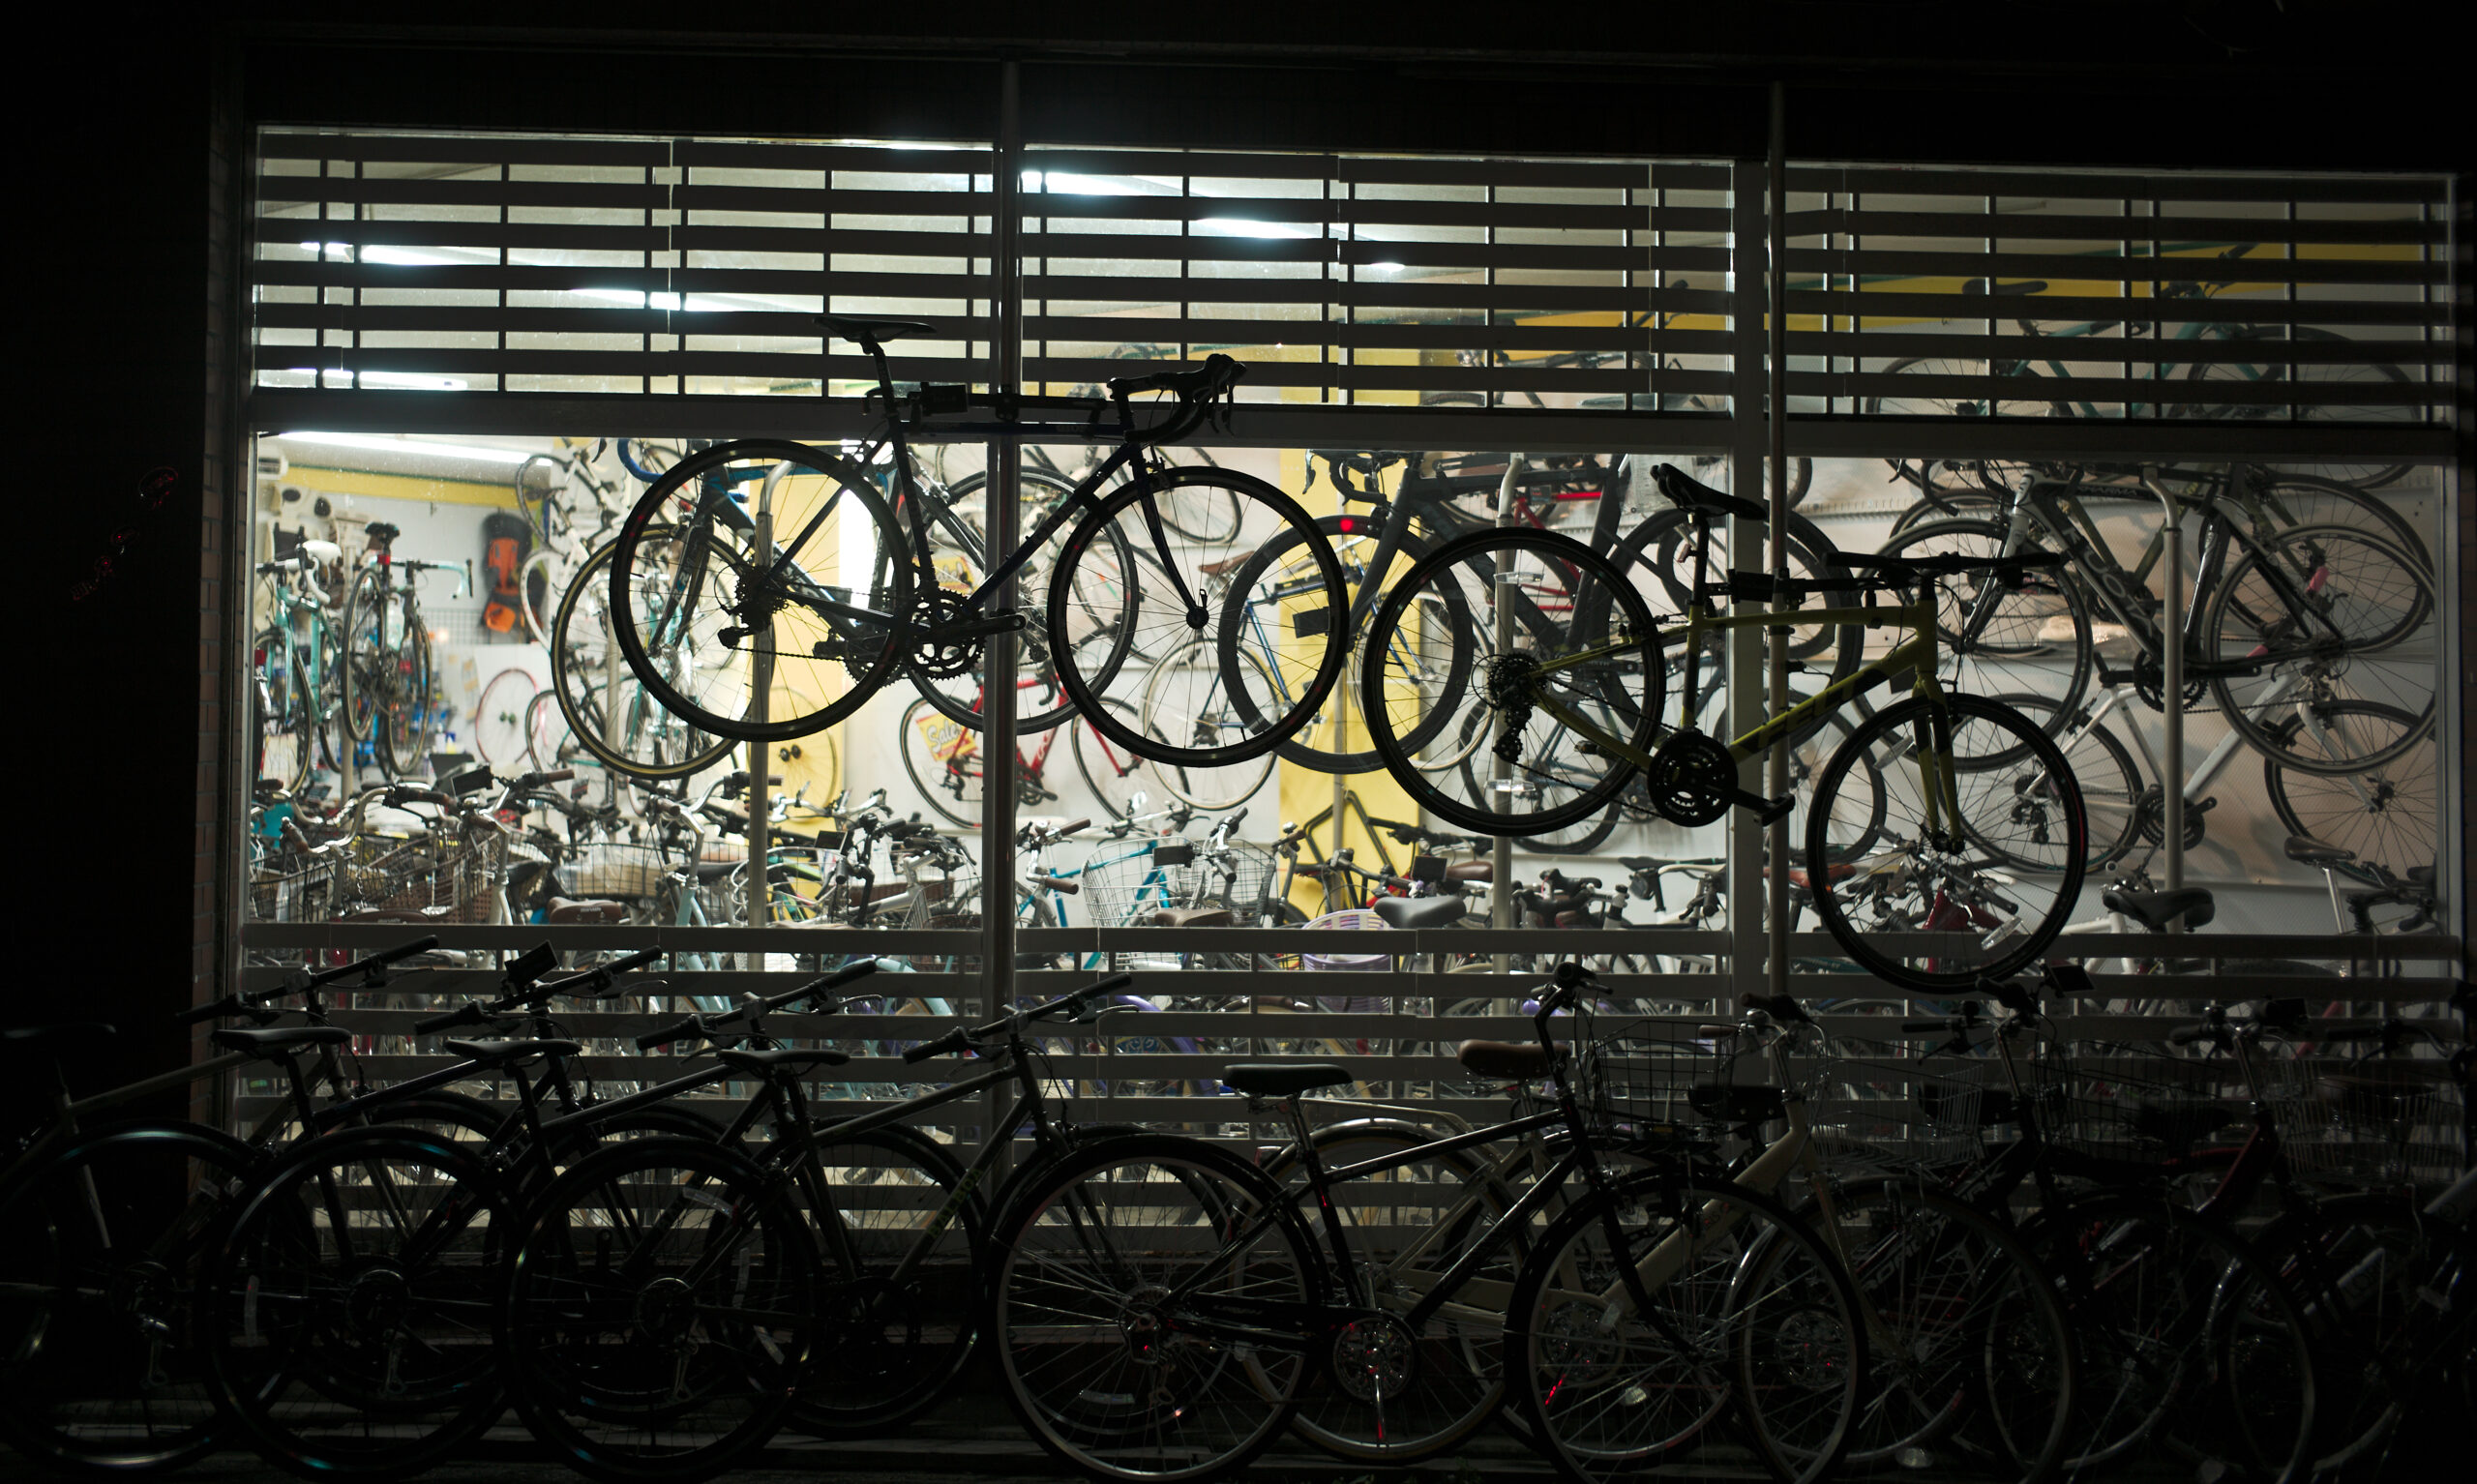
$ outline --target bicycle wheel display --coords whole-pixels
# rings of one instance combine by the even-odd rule
[[[490,1322],[499,1280],[498,1234],[509,1212],[497,1175],[479,1156],[444,1140],[377,1127],[330,1135],[299,1149],[254,1187],[200,1274],[202,1353],[217,1400],[240,1433],[272,1464],[307,1478],[404,1477],[443,1459],[497,1418],[505,1403]]]
[[[576,1165],[544,1191],[513,1253],[499,1334],[518,1407],[531,1430],[580,1472],[611,1480],[702,1478],[727,1469],[767,1440],[782,1424],[821,1333],[823,1289],[812,1233],[762,1171],[715,1144],[658,1137],[609,1147]]]
[[[642,777],[668,778],[694,775],[721,761],[735,747],[734,739],[706,731],[670,711],[649,692],[614,645],[608,577],[618,551],[615,544],[593,552],[560,600],[549,647],[553,676],[550,692],[563,726],[560,736],[545,737],[547,726],[532,732],[538,768],[567,767],[582,753],[615,770]],[[708,635],[690,627],[675,633],[648,658],[684,689],[695,685],[699,673],[728,669],[733,656]],[[676,528],[662,525],[642,532],[644,545],[656,550],[676,545]],[[546,760],[546,751],[560,760]]]
[[[2258,750],[2283,766],[2309,773],[2359,772],[2391,762],[2421,742],[2433,722],[2439,644],[2432,581],[2405,553],[2359,529],[2332,525],[2292,528],[2235,562],[2212,588],[2201,623],[2214,667],[2209,689],[2231,726]],[[2373,720],[2394,713],[2416,719],[2405,734]]]
[[[2403,876],[2411,870],[2432,867],[2437,859],[2439,809],[2436,745],[2429,727],[2422,740],[2389,761],[2368,768],[2327,772],[2293,771],[2268,756],[2264,760],[2264,785],[2277,817],[2291,835],[2305,836],[2350,850],[2359,859]],[[2351,739],[2366,739],[2377,752],[2390,750],[2395,739],[2422,729],[2417,719],[2392,707],[2337,701],[2326,703],[2336,731]],[[2280,727],[2284,748],[2313,746],[2301,719],[2291,719]]]
[[[1365,723],[1357,715],[1358,694],[1353,671],[1366,662],[1363,650],[1354,641],[1344,677],[1297,735],[1279,745],[1278,757],[1326,773],[1357,774],[1381,767],[1381,759],[1368,742]],[[1344,574],[1346,602],[1355,605],[1373,596],[1365,591],[1383,522],[1359,517],[1321,517],[1315,524],[1331,543]],[[1232,576],[1233,593],[1281,591],[1287,584],[1284,575],[1302,563],[1300,532],[1285,530],[1258,548]],[[1408,652],[1388,657],[1406,684],[1427,684],[1441,694],[1458,694],[1466,676],[1444,672],[1424,674],[1424,657]],[[1391,570],[1401,572],[1430,553],[1431,544],[1405,531]]]
[[[393,621],[403,632],[397,642],[389,693],[377,711],[373,727],[382,767],[394,778],[419,775],[424,769],[428,739],[444,719],[433,715],[433,653],[429,634],[408,599]]]
[[[1117,719],[1124,725],[1144,728],[1155,739],[1157,753],[1178,746],[1168,719],[1177,717],[1181,699],[1216,683],[1221,669],[1216,643],[1201,638],[1172,649],[1147,671],[1133,706],[1116,706]],[[1217,812],[1238,807],[1258,792],[1271,776],[1277,755],[1269,752],[1250,759],[1219,765],[1152,760],[1149,771],[1168,794],[1201,811]],[[1237,653],[1234,664],[1267,690],[1280,683],[1275,669],[1250,649]],[[1091,732],[1094,743],[1107,741],[1097,728],[1078,727]]]
[[[198,1279],[223,1203],[254,1160],[230,1138],[176,1127],[134,1127],[90,1135],[62,1150],[0,1200],[0,1240],[11,1255],[7,1296],[0,1299],[0,1322],[11,1343],[0,1356],[0,1439],[56,1469],[150,1473],[181,1467],[214,1450],[217,1413],[196,1353]]]
[[[501,670],[484,688],[476,703],[471,735],[476,758],[504,772],[513,770],[528,748],[526,725],[532,699],[539,690],[531,674],[520,668]]]
[[[2070,1323],[2045,1271],[2011,1232],[1966,1204],[1911,1178],[1889,1177],[1847,1181],[1833,1190],[1834,1221],[1825,1241],[1842,1256],[1873,1326],[1867,1390],[1847,1460],[1855,1468],[1918,1467],[1938,1455],[1964,1455],[1985,1436],[2011,1463],[2010,1476],[2030,1484],[2052,1479],[2070,1445],[2078,1370]],[[1823,1231],[1820,1205],[1811,1200],[1799,1213]]]
[[[2044,952],[2074,910],[2089,855],[2087,823],[2077,786],[2054,741],[2022,714],[1980,697],[1947,696],[1938,700],[1920,696],[1888,708],[1863,723],[1817,781],[1806,847],[1812,898],[1821,925],[1859,965],[1894,984],[1925,994],[1958,995],[1983,979],[2014,974]],[[1854,786],[1866,757],[1878,759],[1887,805],[1878,837],[1868,851],[1853,855],[1835,839],[1841,791]],[[1944,779],[1940,760],[1949,755],[1953,774]]]
[[[1021,669],[1028,682],[1017,685],[1017,730],[1027,734],[1055,727],[1073,715],[1076,707],[1057,679],[1054,647],[1075,650],[1091,675],[1113,675],[1124,663],[1143,584],[1122,532],[1114,526],[1098,531],[1094,549],[1078,553],[1069,573],[1059,570],[1075,521],[1066,521],[1016,571],[1016,609],[1035,610],[1059,579],[1069,593],[1063,628],[1033,627],[1024,632]],[[989,569],[986,474],[959,478],[947,492],[949,504],[930,503],[914,517],[926,539],[930,570],[939,588],[959,603],[983,581]],[[982,729],[982,667],[973,665],[955,674],[938,673],[947,667],[911,668],[910,682],[942,712],[966,727]],[[1018,529],[1027,540],[1076,487],[1046,471],[1027,467],[1021,474],[1022,504]]]
[[[315,763],[317,709],[301,651],[288,629],[272,628],[260,631],[253,639],[254,778],[272,779],[288,790],[299,790]]]
[[[1277,1437],[1319,1357],[1307,1353],[1320,1327],[1301,1323],[1309,1302],[1319,1297],[1315,1254],[1276,1186],[1250,1165],[1216,1146],[1165,1134],[1109,1140],[1067,1156],[1025,1191],[1000,1218],[989,1285],[987,1327],[1001,1379],[1020,1420],[1045,1449],[1100,1479],[1202,1479],[1247,1462]]]
[[[431,669],[429,641],[401,594],[391,587],[388,568],[372,567],[359,574],[345,603],[340,670],[342,706],[348,757],[363,740],[372,744],[373,761],[392,778],[401,774],[400,761],[417,765],[423,722],[429,703]]]
[[[1507,1305],[1505,1353],[1509,1399],[1563,1477],[1594,1484],[1639,1476],[1697,1448],[1713,1447],[1734,1404],[1757,1463],[1780,1479],[1805,1484],[1828,1475],[1851,1441],[1867,1359],[1856,1299],[1846,1277],[1810,1233],[1772,1200],[1740,1186],[1707,1183],[1682,1174],[1629,1178],[1609,1194],[1581,1200],[1551,1226],[1526,1261]]]
[[[2087,598],[2066,571],[2050,569],[2022,572],[2018,588],[1983,571],[1957,575],[1938,581],[1937,638],[1941,677],[1953,688],[1984,694],[2030,692],[2050,697],[2058,724],[2074,713],[2088,686],[2095,659]],[[1920,558],[1949,555],[1995,557],[2005,550],[2006,527],[1991,521],[1948,520],[1920,523],[1884,545],[1882,554]]]
[[[1571,539],[1546,532],[1511,529],[1477,533],[1445,545],[1393,586],[1371,621],[1365,646],[1372,655],[1415,654],[1449,669],[1454,647],[1478,656],[1486,633],[1498,658],[1456,696],[1437,696],[1421,685],[1397,685],[1389,665],[1366,668],[1361,675],[1361,712],[1388,771],[1424,808],[1457,827],[1492,834],[1534,836],[1572,826],[1609,806],[1635,767],[1595,739],[1594,731],[1647,753],[1658,723],[1665,672],[1650,609],[1631,572]],[[1423,767],[1435,748],[1468,749],[1475,740],[1465,731],[1475,715],[1485,715],[1490,728],[1465,768]]]
[[[1110,739],[1158,762],[1193,767],[1220,766],[1263,757],[1305,725],[1338,680],[1347,652],[1343,578],[1331,546],[1300,506],[1270,485],[1229,469],[1172,468],[1129,483],[1109,495],[1078,525],[1051,583],[1047,614],[1059,679],[1080,709]],[[1208,487],[1224,490],[1238,504],[1241,518],[1237,545],[1243,549],[1291,533],[1298,559],[1221,596],[1218,581],[1226,549],[1174,534],[1147,515],[1165,492]],[[1116,675],[1102,672],[1085,650],[1058,646],[1057,638],[1073,630],[1081,570],[1108,548],[1113,530],[1132,556],[1138,598],[1126,635],[1125,663]],[[1112,690],[1112,680],[1134,676],[1149,660],[1150,703],[1139,703],[1140,730],[1097,703],[1105,693],[1134,702],[1125,686]],[[1163,680],[1157,661],[1197,638],[1211,641],[1218,666],[1181,668]]]
[[[619,649],[636,676],[666,708],[710,734],[740,740],[785,740],[819,730],[851,715],[910,659],[938,667],[953,656],[918,629],[956,616],[916,607],[911,549],[874,485],[841,455],[790,442],[759,439],[721,444],[685,459],[658,478],[621,525],[610,570],[611,614]],[[685,644],[712,660],[701,669],[663,664],[656,656]],[[770,511],[772,546],[755,552],[753,508]]]
[[[911,1128],[895,1126],[852,1134],[819,1132],[817,1159],[794,1173],[784,1194],[808,1221],[830,1278],[822,1299],[833,1353],[799,1385],[787,1425],[825,1438],[879,1432],[915,1417],[944,1397],[974,1351],[980,1316],[973,1298],[975,1276],[986,1260],[986,1212],[966,1195],[964,1172],[944,1146]],[[933,1234],[929,1228],[953,1205],[953,1219]]]
[[[984,734],[955,721],[924,696],[907,705],[899,725],[901,754],[906,771],[924,801],[945,819],[968,828],[976,828],[982,823],[982,802],[985,796]]]
[[[2089,870],[2101,870],[2128,856],[2138,842],[2157,844],[2164,840],[2164,795],[2145,787],[2140,770],[2129,751],[2104,725],[2090,722],[2086,711],[2077,725],[2060,718],[2053,700],[2030,693],[2006,693],[1990,698],[2024,714],[2055,738],[2080,789],[2090,842]],[[2010,864],[2028,870],[2040,869],[2038,857],[2012,859],[1990,841],[1989,847]],[[2199,813],[2188,813],[2188,837],[2198,827]]]

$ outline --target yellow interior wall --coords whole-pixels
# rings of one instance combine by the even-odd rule
[[[441,479],[295,463],[286,480],[327,493],[464,505],[515,510],[518,506],[513,485]]]

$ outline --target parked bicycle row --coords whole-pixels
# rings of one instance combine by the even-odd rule
[[[1057,1069],[1112,1025],[1127,976],[860,1057],[828,1044],[869,960],[734,1008],[637,1019],[636,1047],[690,1054],[679,1077],[600,1082],[562,1020],[662,994],[625,976],[654,953],[558,977],[547,947],[503,965],[488,996],[388,1029],[443,1040],[453,1063],[373,1092],[332,1001],[378,995],[427,940],[198,1008],[224,1056],[171,1076],[58,1105],[0,1176],[11,1265],[0,1425],[16,1447],[57,1464],[157,1469],[241,1445],[304,1477],[403,1477],[448,1458],[510,1415],[595,1478],[704,1477],[788,1427],[826,1437],[896,1427],[933,1407],[984,1347],[1028,1434],[1094,1478],[1203,1478],[1291,1434],[1353,1463],[1396,1465],[1453,1449],[1500,1418],[1573,1480],[1616,1480],[1690,1455],[1799,1481],[1953,1458],[2021,1480],[2112,1476],[2148,1451],[2277,1482],[2379,1464],[2403,1412],[2472,1398],[2470,1051],[2420,1027],[2218,1007],[2151,1046],[2066,1040],[2046,1012],[2090,987],[2071,970],[1983,985],[1989,1006],[1884,1023],[1882,1038],[1828,1037],[1794,998],[1752,1000],[1728,1018],[1636,1019],[1575,963],[1532,990],[1530,1042],[1464,1041],[1454,1054],[1471,1086],[1513,1093],[1506,1120],[1475,1129],[1423,1108],[1308,1098],[1352,1089],[1351,1066],[1306,1059],[1219,1065],[1213,1075],[1271,1144],[1070,1122],[1079,1074]],[[94,1115],[156,1090],[238,1070],[274,1078],[282,1093],[246,1140],[187,1123],[97,1127]],[[958,1054],[966,1066],[858,1117],[813,1093],[878,1061],[915,1078]],[[2450,1145],[2410,1147],[2398,1135],[2408,1103],[2449,1099],[2461,1110]],[[56,1054],[109,1028],[60,1024],[9,1031],[13,1055]],[[458,1084],[510,1087],[515,1100],[475,1101]],[[978,1125],[944,1143],[912,1124]],[[745,1102],[688,1101],[729,1081]]]

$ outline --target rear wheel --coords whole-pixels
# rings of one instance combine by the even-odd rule
[[[1982,571],[1955,575],[1937,581],[1937,638],[1941,677],[1953,688],[1984,695],[2024,692],[2049,697],[2055,709],[2050,719],[2059,724],[2075,713],[2091,680],[2094,647],[2087,599],[2067,572],[2052,569],[2023,573],[2019,588]],[[2006,549],[2007,528],[1996,522],[1950,520],[1918,524],[1882,547],[1883,554],[1919,558],[1951,555],[1996,557]]]
[[[921,796],[940,816],[962,827],[976,828],[981,824],[986,764],[983,733],[954,721],[940,707],[924,697],[915,698],[905,708],[900,725],[900,744],[905,769]]]
[[[2193,379],[2235,382],[2253,386],[2294,384],[2304,405],[2253,401],[2194,409],[2194,415],[2225,420],[2287,423],[2293,415],[2311,422],[2343,422],[2352,425],[2413,425],[2421,416],[2419,408],[2403,404],[2333,405],[2312,401],[2339,388],[2384,390],[2407,385],[2411,379],[2399,366],[2388,364],[2251,364],[2236,362],[2201,362],[2186,373]],[[2283,472],[2318,478],[2369,490],[2398,481],[2410,465],[2364,460],[2352,461],[2329,460],[2279,465]],[[2237,326],[2227,338],[2270,341],[2285,337],[2319,344],[2344,343],[2348,337],[2308,325],[2286,328]]]
[[[2436,864],[2438,807],[2437,750],[2430,733],[2422,743],[2388,762],[2368,769],[2333,774],[2294,771],[2266,757],[2264,760],[2265,788],[2280,821],[2290,833],[2347,848],[2361,861],[2378,865],[2398,876]],[[2368,738],[2378,751],[2419,727],[2418,720],[2395,708],[2365,702],[2331,702],[2328,709],[2347,736]],[[2281,728],[2288,747],[2303,746],[2303,721],[2292,719]]]

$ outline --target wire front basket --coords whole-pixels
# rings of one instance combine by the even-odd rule
[[[2304,1054],[2294,1045],[2266,1038],[2250,1052],[2255,1075],[2290,1166],[2313,1178],[2366,1185],[2440,1187],[2455,1179],[2465,1166],[2466,1089],[2446,1056],[2414,1054],[2367,1056],[2341,1065]]]
[[[493,898],[504,885],[509,837],[495,829],[484,828],[452,841],[436,835],[410,841],[373,858],[367,865],[342,868],[337,874],[329,904],[333,916],[361,910],[419,911],[443,923],[486,923],[492,915]]]
[[[1153,913],[1184,903],[1174,893],[1170,874],[1176,868],[1159,866],[1154,859],[1156,842],[1105,841],[1098,843],[1077,879],[1081,887],[1079,899],[1089,914],[1087,920],[1097,927],[1149,926]]]
[[[556,868],[562,895],[589,898],[648,898],[657,894],[664,878],[684,863],[661,846],[615,841],[591,841],[580,847],[574,859]]]
[[[1914,1044],[1835,1036],[1824,1046],[1808,1099],[1817,1136],[1828,1161],[1886,1169],[1933,1170],[1968,1162],[1979,1156],[1986,1128],[2014,1121],[2018,1110],[2002,1063],[1992,1051],[1983,1057],[1925,1054]]]
[[[1219,905],[1231,908],[1239,924],[1251,926],[1260,920],[1269,902],[1276,876],[1277,858],[1268,847],[1242,842],[1232,842],[1218,851],[1199,845],[1192,865],[1164,865],[1163,876],[1168,890],[1177,903],[1197,905]]]
[[[2156,1166],[2222,1137],[2240,1121],[2247,1095],[2234,1060],[2180,1058],[2151,1047],[2100,1041],[2063,1043],[2022,1068],[2023,1079],[2036,1099],[2042,1134],[2055,1147],[2108,1161]]]
[[[1589,1036],[1575,1061],[1576,1092],[1599,1125],[1637,1136],[1713,1122],[1695,1097],[1696,1088],[1732,1086],[1742,1055],[1742,1037],[1705,1038],[1679,1022],[1628,1021],[1610,1033]],[[1589,1035],[1590,1018],[1585,1016],[1580,1027]]]

